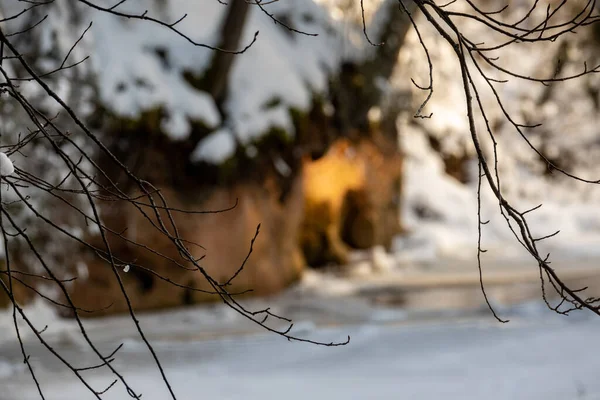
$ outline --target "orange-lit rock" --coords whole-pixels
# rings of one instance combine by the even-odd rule
[[[323,265],[329,263],[344,264],[347,260],[349,248],[367,248],[377,245],[389,246],[392,237],[400,231],[399,214],[399,202],[401,175],[401,158],[397,151],[384,151],[372,141],[364,139],[355,144],[345,139],[338,139],[323,157],[315,161],[306,161],[304,166],[305,214],[301,235],[301,245],[308,263],[312,265]]]

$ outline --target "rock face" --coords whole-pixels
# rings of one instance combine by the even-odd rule
[[[260,223],[260,233],[255,241],[253,251],[244,268],[227,288],[232,293],[247,291],[251,289],[253,294],[262,295],[272,293],[286,287],[300,276],[303,264],[297,243],[297,236],[302,216],[301,182],[299,178],[293,185],[292,194],[282,204],[269,185],[261,186],[240,184],[232,187],[215,189],[209,197],[193,209],[219,210],[238,201],[237,207],[230,211],[206,214],[191,214],[172,212],[181,238],[198,245],[188,244],[189,251],[197,258],[205,256],[198,264],[219,283],[225,283],[237,272],[249,251],[251,241]],[[214,291],[201,273],[179,255],[175,246],[138,212],[132,208],[122,209],[107,218],[111,227],[116,231],[122,231],[127,227],[126,237],[161,254],[161,256],[140,246],[136,246],[113,235],[110,239],[112,249],[116,256],[131,264],[127,273],[120,265],[117,271],[129,296],[132,306],[137,310],[162,308],[208,301],[219,301],[219,296],[176,286],[172,283],[207,291]],[[93,315],[127,311],[127,304],[110,265],[106,262],[97,258],[89,258],[87,262],[90,278],[76,283],[72,292],[72,298],[79,307],[96,309],[111,306]],[[190,201],[175,191],[165,189],[163,193],[171,207],[178,209],[190,209]],[[141,267],[145,267],[154,272],[149,272]]]
[[[170,189],[161,190],[171,208],[185,210],[220,210],[239,202],[234,209],[226,212],[202,214],[172,213],[181,237],[190,243],[188,247],[195,258],[206,257],[198,263],[219,283],[225,283],[235,274],[248,253],[251,241],[260,223],[260,230],[251,255],[241,272],[227,288],[232,293],[252,290],[253,295],[269,294],[281,290],[299,278],[305,265],[321,266],[328,263],[345,264],[350,248],[367,248],[377,245],[387,246],[400,227],[398,215],[401,174],[401,158],[396,150],[389,151],[366,139],[354,143],[346,139],[338,139],[324,156],[316,160],[305,159],[301,169],[291,183],[283,201],[277,179],[266,179],[262,185],[252,182],[204,190],[195,197],[193,193]],[[113,212],[102,213],[113,232],[124,232],[127,240],[139,242],[139,247],[113,235],[109,240],[114,254],[123,261],[117,270],[135,310],[153,309],[219,300],[219,296],[176,286],[181,285],[205,291],[213,291],[205,277],[178,254],[176,247],[130,204],[124,208],[112,207]],[[72,297],[77,307],[100,310],[92,315],[127,311],[127,304],[110,265],[106,261],[91,256],[86,260],[89,279],[76,281],[72,291]],[[123,272],[123,265],[129,263],[129,272]],[[103,246],[97,237],[97,246]],[[174,260],[184,265],[179,267]]]
[[[346,139],[339,139],[332,146],[325,156],[318,160],[306,162],[303,178],[305,190],[305,216],[302,226],[301,247],[309,265],[317,266],[329,263],[342,264],[346,263],[350,248],[364,249],[379,245],[389,246],[392,237],[400,231],[399,214],[399,201],[402,167],[400,154],[394,149],[386,151],[372,141],[364,139],[354,143]]]
[[[192,140],[172,141],[160,131],[162,116],[160,110],[146,114],[138,120],[113,120],[102,128],[114,138],[114,154],[139,178],[151,182],[161,190],[171,208],[178,210],[221,210],[239,202],[233,210],[220,213],[172,213],[179,233],[195,259],[205,256],[199,263],[210,277],[223,284],[234,275],[246,257],[258,224],[262,226],[252,252],[242,271],[227,288],[232,293],[252,290],[252,294],[267,294],[279,291],[298,279],[306,265],[319,266],[330,263],[345,264],[351,248],[363,249],[378,245],[388,246],[393,236],[399,232],[399,204],[401,173],[401,160],[394,134],[376,131],[352,134],[352,139],[343,137],[321,110],[322,104],[316,103],[310,113],[295,115],[297,137],[292,141],[275,131],[254,144],[260,156],[251,158],[240,148],[232,159],[220,166],[192,162],[188,156],[193,147]],[[109,238],[112,251],[122,261],[117,270],[133,307],[138,310],[169,307],[208,301],[219,301],[219,296],[201,291],[214,292],[205,276],[182,258],[173,242],[129,203],[107,203],[103,208],[102,218],[113,232],[124,232],[125,240],[114,235]],[[80,308],[100,310],[93,315],[126,311],[128,306],[111,265],[94,255],[87,258],[88,279],[76,281],[72,291],[73,300]],[[99,163],[115,182],[124,180],[123,172],[113,168],[110,160],[100,158]],[[204,127],[199,124],[192,132],[190,139],[204,135]],[[100,238],[93,238],[97,246],[103,248]],[[129,272],[122,271],[125,264],[130,264]],[[283,171],[276,161],[287,165]],[[145,214],[153,215],[148,207]]]
[[[35,292],[27,287],[23,284],[13,279],[12,284],[12,293],[16,301],[20,304],[25,304],[31,301],[35,296]],[[7,307],[11,305],[11,300],[2,287],[0,289],[0,309]],[[30,286],[34,286],[35,284],[34,280],[27,277],[19,277],[19,279],[25,283]],[[0,274],[0,279],[5,286],[9,289],[9,282],[7,276],[4,274]],[[2,265],[2,269],[4,269],[4,265]]]

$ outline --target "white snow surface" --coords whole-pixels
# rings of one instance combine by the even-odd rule
[[[358,281],[310,271],[300,285],[272,298],[243,301],[246,308],[256,310],[270,307],[270,311],[294,319],[293,334],[303,338],[328,342],[344,341],[350,335],[350,344],[339,347],[325,347],[289,341],[260,329],[223,304],[205,305],[136,315],[146,336],[152,344],[178,399],[196,399],[200,395],[222,399],[261,399],[282,396],[292,399],[372,398],[451,399],[520,399],[527,400],[600,399],[600,382],[597,377],[600,360],[591,348],[596,341],[600,320],[586,311],[566,317],[552,313],[540,300],[509,306],[495,305],[496,311],[511,321],[501,325],[487,311],[450,309],[431,313],[374,304],[357,295],[357,289],[369,287]],[[108,354],[123,343],[112,364],[136,391],[149,400],[170,398],[155,364],[129,316],[123,315],[82,321],[89,336],[102,354]],[[42,347],[21,318],[17,316],[18,325],[31,362],[46,399],[84,400],[95,398],[58,360]],[[41,336],[64,357],[79,366],[95,365],[99,362],[83,338],[75,321],[59,319],[51,307],[40,300],[24,310],[39,331],[48,326]],[[26,367],[12,329],[12,311],[4,311],[0,316],[0,331],[7,333],[0,338],[0,400],[32,400],[40,397]],[[104,368],[84,372],[84,376],[94,389],[103,391],[115,378]],[[128,399],[125,388],[119,382],[101,398],[106,399]],[[282,322],[273,320],[271,327],[281,327]]]
[[[502,325],[490,318],[454,318],[450,320],[410,323],[372,318],[370,323],[324,328],[306,324],[301,336],[323,341],[343,340],[350,334],[350,345],[330,348],[291,342],[270,334],[235,336],[219,335],[207,340],[194,338],[215,322],[206,311],[197,308],[168,315],[163,313],[142,316],[142,321],[147,333],[155,338],[152,342],[178,399],[194,399],[201,396],[223,399],[260,399],[284,396],[289,399],[396,398],[427,399],[520,399],[527,400],[600,399],[600,383],[597,378],[600,360],[590,347],[596,341],[599,323],[595,318],[567,318],[554,315],[535,302],[513,310],[511,323]],[[125,343],[112,365],[122,371],[129,384],[147,400],[170,398],[156,367],[143,343],[136,339],[122,339],[122,320],[113,318],[99,321],[91,331],[101,327],[106,334],[98,344],[101,351],[109,352],[120,343]],[[94,398],[71,373],[64,370],[48,353],[29,345],[32,363],[47,399],[82,400]],[[0,361],[0,400],[29,400],[40,398],[27,371],[11,369],[9,361]],[[84,364],[93,362],[95,356],[81,347],[63,341],[58,347],[64,356]],[[84,374],[94,389],[102,390],[114,379],[107,370],[101,369]],[[102,399],[124,399],[129,396],[119,382]],[[179,326],[188,336],[174,334]],[[222,323],[228,318],[219,317]],[[14,349],[6,353],[15,354]]]
[[[86,17],[94,22],[89,39],[94,71],[98,74],[98,83],[102,102],[120,115],[135,117],[142,111],[162,106],[169,116],[162,127],[175,139],[185,138],[189,132],[188,118],[199,120],[213,127],[220,122],[220,117],[210,97],[205,93],[195,90],[185,82],[182,75],[184,68],[190,68],[195,71],[206,66],[211,53],[204,49],[196,49],[184,39],[169,30],[146,21],[131,21],[105,13],[87,9]],[[219,21],[219,7],[213,7],[205,2],[194,2],[170,1],[165,3],[149,2],[143,6],[151,16],[163,20],[176,19],[174,13],[190,13],[189,17],[180,24],[179,28],[194,40],[210,42]],[[140,14],[140,2],[127,2],[119,7],[119,11]],[[166,60],[162,60],[155,52],[161,49],[166,51]],[[204,13],[206,19],[201,24],[195,18],[200,12]],[[100,2],[107,6],[109,2]]]
[[[397,238],[395,250],[399,256],[410,257],[407,251],[413,251],[415,260],[449,257],[474,258],[476,253],[477,234],[477,202],[475,184],[464,185],[446,174],[438,154],[432,150],[421,132],[411,126],[404,126],[403,142],[406,150],[404,206],[401,217],[410,232],[408,236]],[[568,195],[568,188],[552,187],[552,193],[557,193],[556,197],[538,198],[516,198],[516,203],[524,210],[543,203],[543,207],[529,215],[529,223],[535,235],[543,236],[560,229],[560,234],[540,244],[543,251],[549,251],[557,259],[571,259],[575,258],[592,259],[600,256],[600,208],[597,202],[587,201],[584,196],[573,200],[559,198],[561,194]],[[530,257],[519,245],[499,211],[498,201],[487,187],[482,192],[482,220],[491,220],[482,229],[483,247],[489,251],[484,257],[493,259],[524,258]],[[532,185],[538,187],[545,183],[525,174],[517,185]],[[474,162],[470,165],[475,172],[477,167]]]
[[[196,147],[191,156],[192,162],[205,161],[214,164],[219,164],[231,157],[235,153],[236,145],[232,132],[227,129],[221,129],[214,132],[199,142]]]

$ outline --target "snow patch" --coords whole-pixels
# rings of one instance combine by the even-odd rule
[[[13,174],[15,170],[12,162],[9,158],[4,152],[0,152],[0,176],[7,176]]]
[[[66,336],[70,336],[76,333],[78,329],[74,321],[61,319],[56,312],[56,308],[40,297],[36,297],[32,303],[22,308],[27,318],[32,324],[36,330],[40,331],[44,330],[45,338],[51,335]],[[0,344],[15,340],[16,336],[13,318],[13,310],[11,306],[5,310],[0,310],[0,331],[4,333],[0,338]],[[17,324],[22,339],[26,341],[30,339],[37,340],[36,336],[27,323],[17,311]]]
[[[15,374],[23,372],[25,368],[25,364],[16,364],[12,362],[7,361],[0,358],[0,379],[8,378]]]
[[[195,46],[168,28],[148,21],[131,20],[95,10],[80,4],[73,6],[51,5],[43,8],[52,16],[41,27],[41,51],[48,51],[55,46],[65,53],[90,21],[95,22],[73,54],[73,58],[92,53],[91,61],[83,65],[95,78],[101,103],[120,117],[137,118],[145,111],[162,110],[165,116],[161,127],[174,141],[188,138],[191,128],[189,120],[201,122],[210,128],[216,129],[226,124],[242,143],[247,143],[276,127],[294,133],[289,109],[306,110],[311,106],[312,94],[327,91],[329,73],[339,65],[342,55],[336,26],[325,9],[311,0],[272,2],[264,6],[268,12],[298,30],[317,34],[319,36],[293,35],[257,7],[251,6],[239,47],[240,49],[252,42],[256,32],[261,31],[258,39],[245,53],[236,55],[228,84],[229,94],[224,107],[226,121],[222,121],[221,116],[210,95],[194,85],[190,77],[202,77],[215,54],[214,50]],[[118,11],[138,15],[143,12],[162,21],[174,21],[186,15],[175,27],[195,42],[213,46],[218,44],[220,26],[228,9],[218,2],[192,2],[185,0],[171,0],[167,2],[155,1],[144,3],[128,1],[118,5]],[[68,79],[57,83],[55,90],[66,95],[72,88]],[[275,98],[279,105],[271,110],[263,107]],[[104,0],[97,5],[106,7],[114,5]]]
[[[203,161],[214,164],[220,164],[229,158],[234,154],[236,148],[236,144],[230,129],[221,129],[214,132],[199,142],[196,147],[191,156],[191,161],[196,162]]]

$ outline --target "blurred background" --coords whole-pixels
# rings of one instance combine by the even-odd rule
[[[205,214],[173,213],[182,238],[202,246],[189,247],[204,269],[220,283],[237,273],[253,242],[252,253],[228,289],[233,292],[252,290],[239,300],[250,310],[266,309],[293,320],[292,335],[330,344],[352,339],[346,346],[330,347],[288,341],[263,329],[203,291],[210,287],[201,273],[173,266],[179,255],[166,237],[153,232],[149,220],[125,203],[102,205],[101,218],[128,240],[111,242],[113,252],[130,264],[119,274],[146,335],[155,348],[179,399],[300,398],[600,399],[595,342],[600,324],[588,311],[561,316],[544,304],[537,262],[521,246],[501,214],[497,199],[484,182],[480,195],[482,228],[482,274],[489,302],[505,325],[493,317],[482,292],[478,265],[478,161],[470,136],[460,66],[452,49],[411,1],[400,7],[396,0],[282,0],[262,5],[242,1],[135,0],[118,5],[118,11],[176,22],[184,37],[159,24],[119,17],[78,2],[54,2],[31,10],[20,19],[2,22],[2,30],[17,31],[47,16],[42,24],[15,39],[30,64],[42,72],[55,69],[70,50],[70,59],[86,61],[46,78],[47,82],[130,171],[159,188],[174,210],[232,210]],[[520,210],[544,205],[527,215],[534,238],[561,232],[539,244],[542,253],[551,253],[552,266],[572,288],[586,287],[589,296],[600,296],[600,188],[561,175],[527,144],[510,122],[544,125],[527,131],[527,139],[556,166],[592,181],[600,176],[600,76],[594,73],[551,85],[511,77],[486,64],[485,74],[508,82],[495,85],[502,104],[481,77],[474,80],[497,146],[496,150],[478,115],[482,147],[488,157],[498,156],[498,173],[504,197]],[[10,210],[28,231],[58,276],[78,276],[67,288],[78,307],[97,310],[84,320],[88,335],[107,353],[123,342],[114,362],[146,400],[170,398],[166,388],[127,311],[128,305],[107,262],[74,241],[56,236],[35,215],[16,207]],[[86,399],[95,397],[41,345],[23,321],[14,319],[9,297],[0,295],[0,400],[39,398],[14,335],[17,324],[48,399]],[[552,42],[518,43],[497,51],[497,64],[525,76],[570,76],[599,63],[600,31],[592,24]],[[26,285],[15,284],[15,297],[55,349],[76,365],[94,364],[94,354],[89,350],[72,315],[40,297]],[[68,171],[43,143],[10,156],[16,167],[58,184]],[[93,243],[99,232],[49,193],[32,194],[32,202],[66,230]],[[504,11],[496,16],[507,23],[528,16],[530,1],[455,1],[448,9],[474,14],[476,8]],[[25,80],[20,88],[34,104],[72,133],[74,143],[86,149],[86,138],[60,114],[59,104]],[[28,129],[27,115],[8,99],[0,98],[0,131],[6,144]],[[480,21],[456,18],[462,33],[474,42],[494,43],[498,38]],[[13,243],[13,259],[32,274],[42,271],[25,245]],[[89,147],[92,158],[116,182],[126,178],[103,154]],[[109,370],[84,371],[98,391],[113,381]],[[555,2],[543,1],[524,25],[533,28]],[[100,397],[108,399],[130,398],[119,383]],[[2,18],[15,14],[23,5],[0,1]],[[26,280],[50,298],[61,297],[56,288]],[[189,40],[224,49],[248,49],[237,55],[192,45]],[[586,4],[572,1],[561,12],[568,17]],[[285,330],[286,321],[270,319],[267,326]]]

